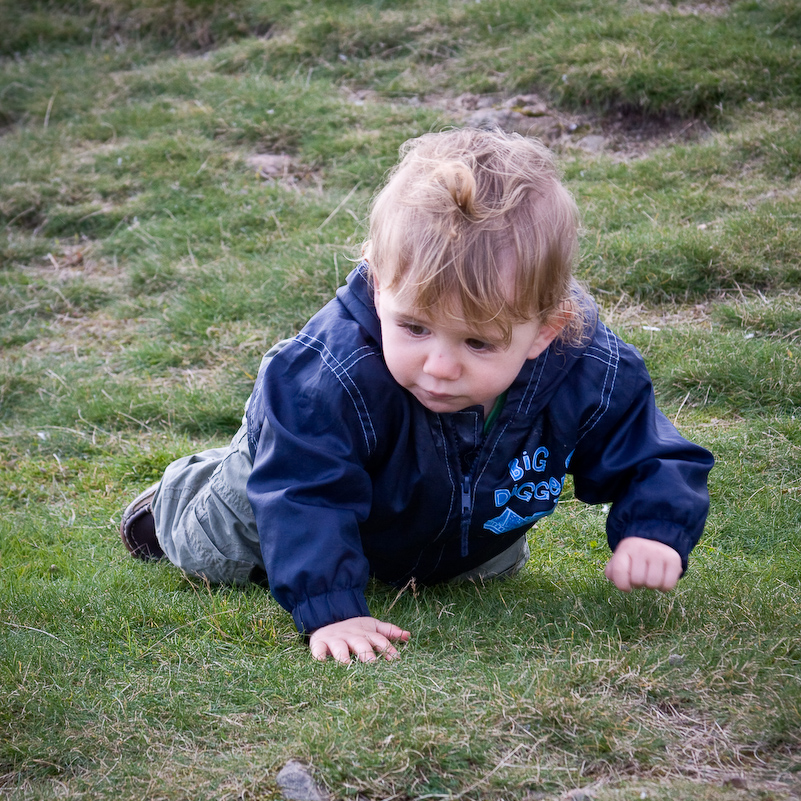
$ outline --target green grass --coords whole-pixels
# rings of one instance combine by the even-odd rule
[[[581,787],[598,799],[789,799],[801,797],[801,307],[799,11],[791,0],[697,4],[638,1],[411,0],[407,3],[283,0],[212,2],[0,2],[0,445],[0,796],[11,798],[278,798],[277,773],[290,758],[305,761],[336,799],[559,799]],[[262,354],[273,342],[296,331],[344,280],[361,242],[370,197],[409,136],[464,122],[456,97],[484,92],[497,107],[520,93],[536,93],[556,123],[550,140],[582,212],[580,275],[614,328],[644,352],[660,405],[681,430],[716,453],[710,519],[687,575],[671,595],[619,594],[603,579],[605,511],[564,496],[558,512],[530,533],[532,561],[508,583],[395,591],[377,584],[368,588],[371,610],[414,631],[397,663],[348,667],[313,663],[289,618],[261,588],[209,588],[164,565],[141,564],[127,556],[117,532],[121,509],[178,455],[226,442],[237,425]],[[247,159],[267,152],[292,158],[286,176],[262,178]],[[604,150],[589,154],[578,146],[587,132],[605,136]]]

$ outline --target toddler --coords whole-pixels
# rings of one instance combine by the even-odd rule
[[[623,592],[643,586],[664,591],[674,588],[702,531],[708,508],[707,475],[714,461],[707,451],[683,438],[656,407],[651,381],[640,355],[599,322],[596,308],[571,277],[577,246],[577,212],[546,148],[535,140],[494,132],[465,129],[425,135],[404,145],[400,162],[373,203],[363,259],[329,303],[292,339],[275,345],[264,357],[241,427],[229,446],[181,458],[124,511],[121,538],[135,557],[166,558],[187,573],[215,583],[263,582],[308,638],[313,657],[341,661],[394,658],[410,632],[371,617],[364,593],[370,575],[395,586],[504,577],[518,573],[529,556],[525,532],[556,507],[569,471],[578,499],[611,505],[606,529],[612,553],[605,574]]]

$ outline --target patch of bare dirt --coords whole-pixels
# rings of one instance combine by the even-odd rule
[[[76,280],[81,279],[102,289],[107,287],[111,290],[119,286],[121,270],[116,260],[93,255],[97,243],[83,236],[79,241],[69,240],[55,243],[54,249],[42,259],[25,264],[24,270],[27,275],[39,279],[56,288]]]
[[[654,309],[641,304],[634,304],[628,295],[622,295],[615,305],[601,303],[602,319],[615,330],[638,328],[657,334],[664,330],[689,328],[709,330],[713,327],[712,304],[702,303],[687,307],[681,306]]]
[[[620,113],[610,118],[588,114],[571,114],[549,107],[541,97],[535,94],[504,96],[491,94],[481,95],[466,93],[456,97],[432,96],[418,102],[429,107],[443,110],[461,124],[488,129],[494,128],[539,138],[555,150],[564,151],[579,151],[606,155],[614,159],[625,161],[644,157],[657,148],[682,142],[696,141],[710,134],[710,130],[704,121],[698,120],[647,117]],[[364,102],[369,98],[361,96],[360,101]]]
[[[287,188],[300,189],[312,186],[321,189],[322,180],[318,173],[308,168],[295,158],[283,153],[257,153],[246,157],[245,161],[248,167],[264,180],[279,183]]]
[[[719,0],[715,2],[699,2],[678,3],[658,2],[651,3],[643,2],[630,2],[629,7],[636,10],[657,13],[677,14],[681,16],[708,16],[721,17],[729,14],[731,10],[730,3],[725,0]]]
[[[137,331],[135,327],[121,325],[119,320],[103,312],[96,312],[85,314],[57,314],[48,324],[49,336],[40,336],[22,346],[23,353],[41,355],[70,353],[79,358],[90,351],[101,353],[105,358],[109,358],[123,350],[137,339]]]

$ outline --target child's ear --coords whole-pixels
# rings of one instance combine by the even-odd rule
[[[535,359],[548,348],[561,331],[562,325],[553,325],[553,321],[541,325],[534,341],[527,355],[526,359]]]
[[[536,340],[528,357],[530,359],[535,358],[550,346],[553,341],[559,336],[565,327],[570,321],[571,312],[567,305],[563,305],[550,315],[545,322],[541,324]]]
[[[538,356],[551,345],[554,340],[559,336],[568,322],[568,311],[561,309],[550,315],[546,322],[541,324],[537,336],[530,352],[527,358],[532,359]]]

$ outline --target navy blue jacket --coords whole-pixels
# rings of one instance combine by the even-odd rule
[[[540,518],[554,512],[568,471],[573,475],[576,497],[589,503],[611,503],[607,531],[610,548],[630,534],[658,540],[678,550],[685,568],[688,555],[700,537],[708,510],[707,475],[714,461],[707,451],[681,437],[655,405],[651,382],[640,354],[595,320],[582,347],[553,346],[526,364],[509,390],[504,408],[485,437],[481,406],[445,415],[429,411],[393,380],[384,363],[372,292],[362,266],[349,275],[347,285],[273,358],[258,380],[248,410],[249,443],[255,464],[246,489],[255,515],[271,592],[304,632],[353,616],[370,615],[363,592],[370,575],[395,586],[445,581],[475,567],[512,545]]]

